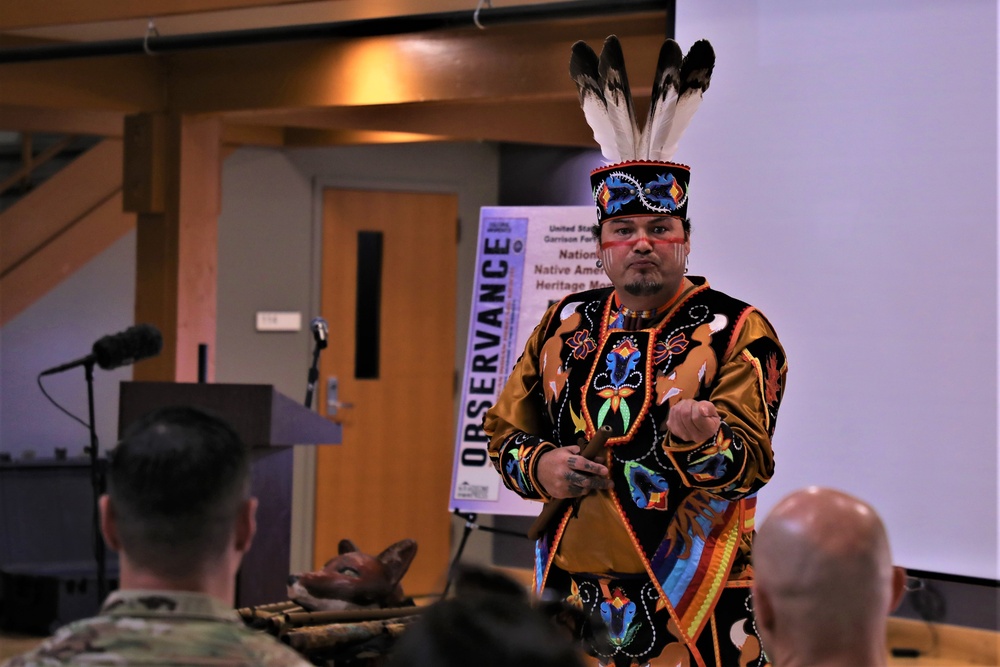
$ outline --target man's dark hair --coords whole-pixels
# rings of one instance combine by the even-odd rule
[[[191,407],[168,407],[156,410],[142,417],[130,426],[125,436],[111,454],[108,478],[108,491],[122,548],[132,562],[164,576],[180,576],[195,571],[205,562],[225,552],[243,501],[249,496],[249,451],[232,427],[216,416]]]
[[[690,238],[691,224],[691,219],[686,217],[682,219],[682,226],[685,238],[686,239]],[[599,242],[601,237],[601,225],[595,223],[591,228],[593,239]]]
[[[500,667],[529,665],[533,667],[583,667],[581,653],[574,645],[568,633],[532,606],[524,588],[500,573],[466,567],[459,573],[455,597],[439,601],[429,607],[403,635],[394,647],[386,667]]]

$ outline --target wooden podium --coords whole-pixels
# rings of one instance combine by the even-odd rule
[[[120,386],[119,425],[119,438],[132,422],[153,409],[175,405],[185,405],[209,410],[227,420],[251,449],[253,462],[251,492],[259,501],[256,538],[244,559],[238,576],[236,607],[270,603],[287,599],[286,584],[289,573],[292,493],[292,444],[340,444],[341,427],[275,390],[272,385],[175,383],[165,382],[122,382]]]

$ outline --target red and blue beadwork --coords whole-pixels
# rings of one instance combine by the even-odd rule
[[[683,164],[655,161],[629,161],[602,167],[591,172],[591,179],[599,224],[614,218],[639,215],[667,214],[687,218],[688,188],[690,177],[690,168]]]

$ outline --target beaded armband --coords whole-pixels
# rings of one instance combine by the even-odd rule
[[[538,457],[545,452],[555,448],[553,444],[538,437],[523,433],[514,433],[504,442],[499,458],[499,471],[506,487],[526,499],[549,501],[549,497],[538,483],[536,476],[536,468]]]

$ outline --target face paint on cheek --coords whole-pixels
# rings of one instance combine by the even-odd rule
[[[609,241],[600,243],[600,256],[603,267],[606,273],[613,269],[614,264],[613,257],[613,249],[617,247],[629,247],[635,243],[632,241]]]
[[[672,257],[675,266],[681,267],[685,264],[686,258],[685,246],[681,243],[674,246],[673,259]]]
[[[640,239],[631,239],[626,241],[609,241],[600,243],[600,255],[602,263],[606,271],[613,267],[613,248],[626,248],[629,252],[638,243]],[[683,238],[661,239],[651,239],[647,237],[646,240],[649,244],[654,246],[661,245],[673,246],[673,251],[672,258],[676,266],[684,263],[684,245],[685,241]]]
[[[683,238],[675,238],[671,239],[658,239],[650,243],[661,246],[671,246],[665,256],[665,264],[668,263],[674,267],[680,268],[683,267],[685,260],[685,242]]]
[[[640,239],[631,239],[626,241],[612,241],[602,242],[599,247],[603,250],[608,250],[615,247],[625,247],[630,249],[639,243]],[[647,238],[645,240],[651,245],[672,245],[682,247],[685,242],[684,238],[660,239]]]
[[[678,248],[683,248],[685,241],[683,238],[674,238],[670,239],[660,239],[650,240],[650,243],[654,245],[672,245]]]
[[[613,268],[613,254],[611,249],[602,247],[600,252],[600,256],[603,267],[606,273]]]

